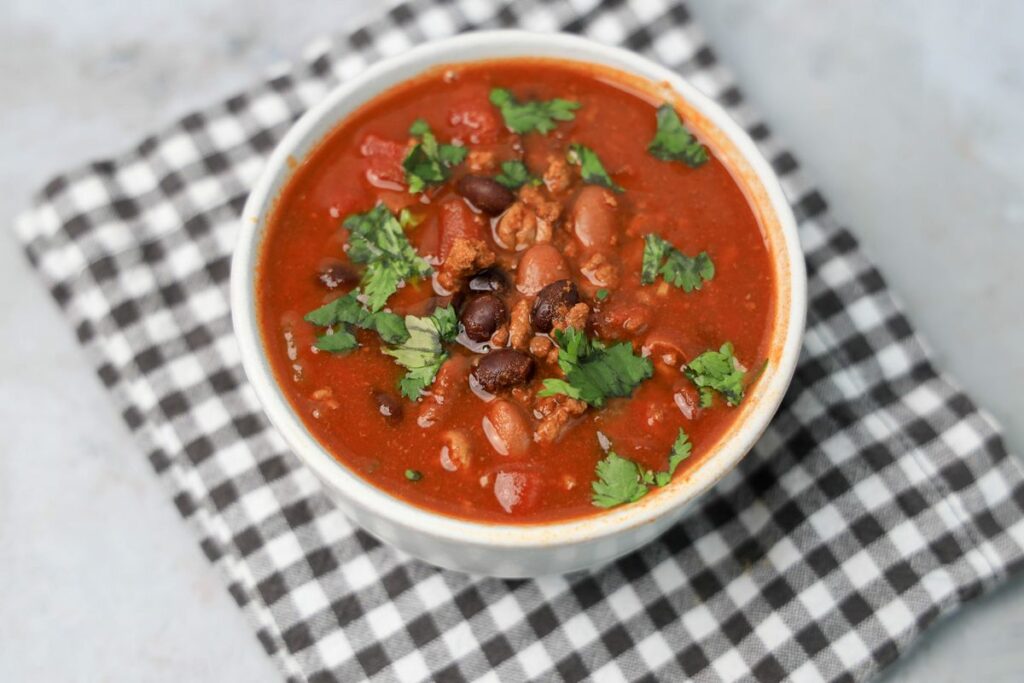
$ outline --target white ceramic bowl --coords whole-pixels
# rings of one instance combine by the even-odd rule
[[[246,204],[232,266],[231,299],[234,326],[245,370],[266,413],[300,460],[318,476],[329,496],[352,521],[391,545],[435,565],[473,573],[507,577],[526,577],[563,573],[602,565],[653,540],[681,517],[692,502],[736,465],[755,443],[775,413],[794,371],[803,332],[806,302],[805,271],[793,216],[774,173],[744,131],[715,103],[675,73],[633,53],[569,35],[535,34],[517,31],[475,32],[428,44],[380,62],[335,89],[294,125],[273,153]],[[305,428],[276,383],[263,349],[254,300],[256,265],[269,214],[297,159],[301,163],[325,136],[359,106],[397,84],[437,65],[507,57],[542,57],[588,62],[616,69],[643,80],[646,88],[675,103],[685,119],[734,174],[757,214],[776,267],[776,313],[767,369],[739,408],[733,427],[703,456],[699,465],[641,501],[588,517],[555,523],[524,525],[478,523],[434,513],[405,502],[368,483],[331,456]]]

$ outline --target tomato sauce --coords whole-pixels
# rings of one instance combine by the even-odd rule
[[[341,463],[383,490],[420,507],[453,516],[494,522],[535,523],[599,513],[591,498],[596,466],[609,448],[643,468],[661,471],[681,427],[693,445],[693,455],[679,467],[677,478],[722,436],[738,411],[716,395],[710,407],[701,407],[697,389],[680,368],[700,354],[730,342],[750,384],[767,359],[774,304],[773,267],[758,221],[735,179],[714,156],[698,167],[656,158],[646,148],[657,132],[656,111],[662,103],[617,82],[614,76],[568,62],[514,59],[440,68],[378,96],[343,122],[295,170],[274,208],[260,257],[256,300],[265,349],[279,385],[309,430]],[[557,269],[578,291],[586,334],[610,344],[623,340],[652,361],[653,373],[626,398],[609,398],[602,407],[585,406],[539,432],[545,420],[537,392],[545,378],[562,378],[547,335],[528,325],[529,342],[517,352],[532,359],[532,378],[518,386],[487,393],[471,378],[486,351],[503,345],[470,342],[463,329],[457,341],[445,344],[449,358],[417,401],[400,395],[397,385],[407,370],[381,351],[383,344],[376,332],[354,330],[360,346],[344,354],[313,349],[323,329],[303,320],[305,314],[353,289],[364,268],[347,259],[345,217],[372,209],[380,201],[397,216],[405,208],[415,223],[404,230],[413,247],[434,266],[435,277],[409,280],[386,303],[393,313],[422,316],[450,303],[465,312],[468,274],[457,272],[443,288],[437,277],[459,238],[475,240],[494,255],[495,264],[483,270],[507,281],[498,295],[505,310],[502,336],[510,333],[517,304],[535,305],[536,293],[521,271],[521,260],[540,241],[555,248],[555,256],[541,254],[539,272]],[[533,235],[499,231],[500,216],[488,216],[458,191],[464,175],[494,178],[503,160],[519,160],[544,183],[531,187],[558,216]],[[663,281],[641,284],[644,235],[654,232],[691,257],[705,250],[714,264],[714,277],[690,293]],[[410,126],[418,117],[424,119],[439,142],[461,145],[469,151],[444,182],[411,194],[402,163],[411,146]],[[488,97],[494,88],[505,88],[521,102],[565,99],[579,103],[572,120],[558,121],[550,132],[513,133]],[[577,164],[562,165],[571,142],[595,150],[609,175],[624,191],[588,190]],[[584,191],[604,202],[596,219],[580,207]],[[520,212],[530,214],[521,189],[514,191]],[[602,265],[611,268],[607,278],[593,276]]]

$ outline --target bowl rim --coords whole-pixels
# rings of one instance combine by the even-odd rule
[[[776,174],[746,132],[722,107],[673,70],[633,52],[569,34],[538,33],[521,30],[496,30],[465,33],[423,44],[374,64],[338,85],[295,122],[271,154],[245,203],[232,261],[230,295],[232,322],[244,371],[265,414],[298,458],[327,485],[337,489],[344,499],[393,526],[449,542],[479,546],[524,549],[587,543],[651,523],[667,515],[680,513],[686,505],[709,489],[746,456],[775,414],[795,370],[804,331],[806,307],[806,274],[794,216]],[[781,301],[782,282],[776,282],[776,308],[786,304],[785,316],[776,315],[771,333],[778,360],[768,368],[755,386],[757,402],[748,414],[740,415],[695,468],[639,502],[576,518],[535,523],[510,524],[473,520],[435,512],[401,499],[368,482],[331,455],[306,428],[277,384],[265,353],[255,305],[256,272],[266,220],[298,159],[308,156],[351,112],[388,90],[442,64],[466,63],[515,57],[537,57],[595,65],[620,71],[668,88],[675,98],[700,114],[738,153],[750,175],[737,183],[757,182],[776,223],[778,235],[772,237],[777,281],[788,270],[788,301]],[[375,80],[422,62],[425,66],[382,87],[338,116],[333,112],[348,99]],[[321,134],[314,133],[329,118],[332,124]],[[777,338],[784,331],[786,336],[780,345]]]

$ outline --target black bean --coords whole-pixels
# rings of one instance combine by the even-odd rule
[[[355,285],[360,281],[361,277],[358,271],[352,266],[336,259],[328,259],[323,262],[317,272],[317,279],[319,283],[328,289],[332,290],[342,286]]]
[[[379,412],[386,422],[390,424],[396,424],[402,420],[404,410],[401,401],[391,393],[383,390],[374,390],[372,396],[375,404]]]
[[[492,216],[498,215],[505,211],[515,200],[515,196],[513,192],[496,181],[490,178],[482,176],[466,175],[459,180],[456,188],[458,193],[469,201],[478,209]]]
[[[508,315],[505,305],[499,297],[491,293],[479,293],[470,296],[462,307],[460,314],[460,320],[468,337],[472,340],[478,342],[487,342],[497,329],[507,321]]]
[[[508,277],[503,271],[496,267],[492,267],[478,272],[471,277],[468,282],[468,288],[472,291],[494,292],[503,293],[509,290],[510,282]]]
[[[532,309],[531,316],[534,327],[541,332],[547,333],[551,331],[554,322],[558,317],[563,316],[575,305],[580,302],[578,287],[570,280],[559,280],[544,287],[538,293]]]
[[[526,383],[532,375],[534,370],[534,360],[529,354],[513,349],[498,349],[490,352],[484,356],[473,371],[473,375],[482,387],[488,392],[495,393],[503,389]]]

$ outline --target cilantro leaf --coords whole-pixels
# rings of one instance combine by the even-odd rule
[[[646,235],[642,258],[641,271],[641,284],[646,285],[652,284],[659,273],[662,264],[664,260],[666,251],[671,248],[671,244],[656,234],[651,233]]]
[[[438,185],[447,180],[450,168],[460,164],[467,156],[467,149],[462,146],[447,144],[439,144],[426,121],[420,118],[413,123],[409,130],[410,134],[421,138],[409,151],[403,161],[407,184],[410,193],[420,193],[429,185]]]
[[[590,339],[581,331],[574,328],[553,331],[553,337],[560,347],[558,364],[565,375],[565,380],[550,378],[544,380],[544,387],[537,396],[564,394],[583,401],[594,407],[601,407],[608,397],[628,397],[642,381],[653,376],[653,365],[649,359],[634,355],[632,345],[624,342],[606,348],[600,341]]]
[[[527,183],[534,185],[540,185],[541,181],[530,173],[524,162],[517,160],[509,160],[501,163],[501,173],[495,176],[495,180],[502,185],[510,189],[516,189]]]
[[[649,490],[643,480],[643,473],[637,464],[618,455],[613,451],[609,451],[606,457],[597,463],[596,468],[597,479],[592,484],[592,502],[596,507],[609,508],[628,503],[636,502],[645,496]]]
[[[646,285],[653,283],[659,273],[665,281],[688,293],[702,288],[704,283],[712,280],[715,274],[715,267],[706,251],[702,251],[695,257],[690,257],[682,253],[668,242],[655,233],[646,234],[641,269],[641,283]]]
[[[743,384],[745,373],[739,366],[733,354],[733,345],[727,342],[717,351],[712,350],[706,351],[695,358],[684,368],[684,373],[700,390],[702,407],[711,406],[714,391],[720,393],[731,407],[737,405],[742,401],[744,394]]]
[[[315,345],[324,351],[339,352],[351,350],[358,345],[354,337],[345,326],[353,326],[377,332],[386,343],[395,344],[404,342],[409,336],[401,317],[393,313],[385,311],[372,312],[366,309],[358,298],[361,292],[357,289],[306,314],[304,319],[312,324],[324,327],[337,327],[332,333],[321,337]]]
[[[404,323],[409,335],[406,341],[397,347],[383,349],[384,353],[393,357],[396,362],[407,369],[405,376],[400,380],[399,385],[402,394],[412,400],[417,400],[423,391],[432,384],[439,369],[448,357],[443,344],[454,339],[458,329],[457,317],[453,307],[449,305],[442,309],[437,309],[430,316],[420,317],[409,315],[405,317]]]
[[[371,314],[371,319],[369,329],[376,331],[383,341],[389,344],[398,344],[402,343],[408,339],[409,335],[402,317],[387,311],[380,311]]]
[[[524,134],[533,131],[546,134],[557,126],[557,121],[569,121],[575,118],[574,112],[581,106],[578,102],[558,98],[546,101],[538,100],[523,102],[518,102],[509,90],[502,88],[495,88],[490,91],[489,101],[500,110],[506,126],[515,133]]]
[[[604,301],[609,295],[609,290],[605,288],[599,288],[595,294],[595,299],[598,301]]]
[[[582,391],[578,387],[574,386],[566,380],[558,378],[548,378],[543,381],[544,388],[538,394],[538,396],[546,396],[559,394],[563,394],[571,398],[579,400],[583,399]]]
[[[657,130],[655,136],[647,148],[649,153],[659,159],[667,161],[680,161],[693,168],[697,168],[707,162],[709,158],[708,150],[685,128],[673,105],[666,103],[659,107],[656,114]]]
[[[382,203],[364,213],[350,215],[343,223],[349,233],[347,256],[355,263],[367,264],[367,269],[362,279],[362,283],[371,311],[379,311],[403,281],[417,277],[425,277],[431,273],[431,266],[419,256],[408,240],[400,223]]]
[[[637,501],[647,494],[651,486],[663,487],[669,483],[680,463],[690,456],[692,448],[688,435],[680,428],[669,455],[669,462],[667,471],[654,472],[644,468],[610,450],[605,458],[598,462],[595,469],[597,479],[592,484],[592,504],[598,507],[607,508]]]
[[[442,342],[450,342],[454,340],[458,333],[458,318],[453,306],[450,305],[443,308],[437,308],[429,317],[437,330]]]
[[[578,143],[572,143],[566,158],[571,163],[579,165],[581,169],[581,176],[584,182],[608,188],[621,193],[625,190],[613,181],[605,169],[597,154],[590,148]]]
[[[669,483],[680,463],[689,457],[692,451],[692,444],[684,430],[680,428],[676,439],[672,447],[669,457],[669,466],[667,471],[659,472],[654,475],[655,482],[659,486],[664,486]]]
[[[314,346],[323,351],[335,353],[341,353],[353,350],[358,347],[358,343],[354,335],[346,329],[342,328],[321,336],[315,342]]]

